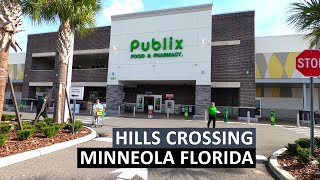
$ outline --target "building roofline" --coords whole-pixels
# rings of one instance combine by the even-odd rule
[[[261,36],[257,36],[254,38],[265,38],[280,37],[292,37],[296,36],[296,37],[300,36],[304,36],[306,34],[288,34],[286,35],[273,35]]]
[[[185,13],[203,11],[207,11],[212,10],[213,4],[211,3],[209,4],[207,4],[192,6],[183,7],[166,9],[152,11],[140,12],[127,14],[117,15],[111,16],[112,21],[117,21],[122,20],[133,19],[149,17],[167,15],[178,14]]]
[[[243,11],[239,11],[225,12],[221,13],[213,14],[213,16],[226,15],[238,14],[245,13],[255,13],[255,10],[245,10]]]

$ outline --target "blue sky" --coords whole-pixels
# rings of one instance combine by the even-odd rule
[[[103,9],[96,18],[97,18],[97,26],[105,26],[111,24],[110,17],[111,15],[156,10],[170,8],[189,6],[209,3],[213,3],[213,14],[217,14],[241,11],[254,10],[256,14],[255,21],[255,32],[256,36],[263,36],[286,35],[297,33],[292,28],[287,26],[285,23],[287,16],[286,12],[287,12],[289,3],[296,1],[297,0],[102,0]],[[52,25],[34,26],[28,18],[24,18],[24,23],[21,29],[25,30],[17,35],[18,42],[22,48],[24,53],[26,50],[28,34],[34,34],[46,32],[58,31],[58,25]]]

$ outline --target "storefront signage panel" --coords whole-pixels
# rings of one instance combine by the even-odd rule
[[[177,57],[182,57],[183,55],[181,51],[182,49],[183,51],[183,39],[175,39],[172,37],[166,38],[168,37],[164,37],[161,41],[154,38],[149,42],[139,42],[141,41],[134,39],[136,40],[131,41],[130,47],[131,57],[133,59],[155,58],[161,58],[172,57],[170,58]],[[139,49],[146,53],[134,53],[134,51]]]

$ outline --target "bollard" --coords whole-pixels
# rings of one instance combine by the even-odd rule
[[[271,125],[274,125],[275,123],[275,115],[274,111],[271,111],[270,113],[270,117]]]
[[[247,124],[250,124],[250,111],[247,111]]]
[[[133,112],[133,116],[136,117],[136,107],[134,106]]]
[[[297,113],[297,127],[300,127],[300,118],[299,120],[300,116],[299,118],[299,113]]]
[[[118,109],[118,116],[120,116],[121,106],[119,106]]]
[[[204,115],[205,119],[205,122],[209,121],[208,120],[208,110],[205,110],[205,117]]]
[[[31,106],[30,109],[32,112],[33,108],[33,102],[31,102]]]
[[[228,108],[225,108],[224,111],[225,111],[224,116],[224,122],[227,123],[228,123]]]
[[[167,119],[169,119],[169,111],[167,111]]]

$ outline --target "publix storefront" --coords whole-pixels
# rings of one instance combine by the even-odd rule
[[[113,16],[110,37],[108,72],[106,99],[109,111],[117,111],[119,106],[124,104],[134,106],[141,112],[147,111],[147,106],[152,105],[156,113],[181,113],[181,106],[190,106],[195,117],[203,115],[205,110],[212,100],[219,106],[237,107],[242,106],[255,107],[255,91],[254,30],[254,11],[217,15],[213,15],[212,4],[196,6]]]

